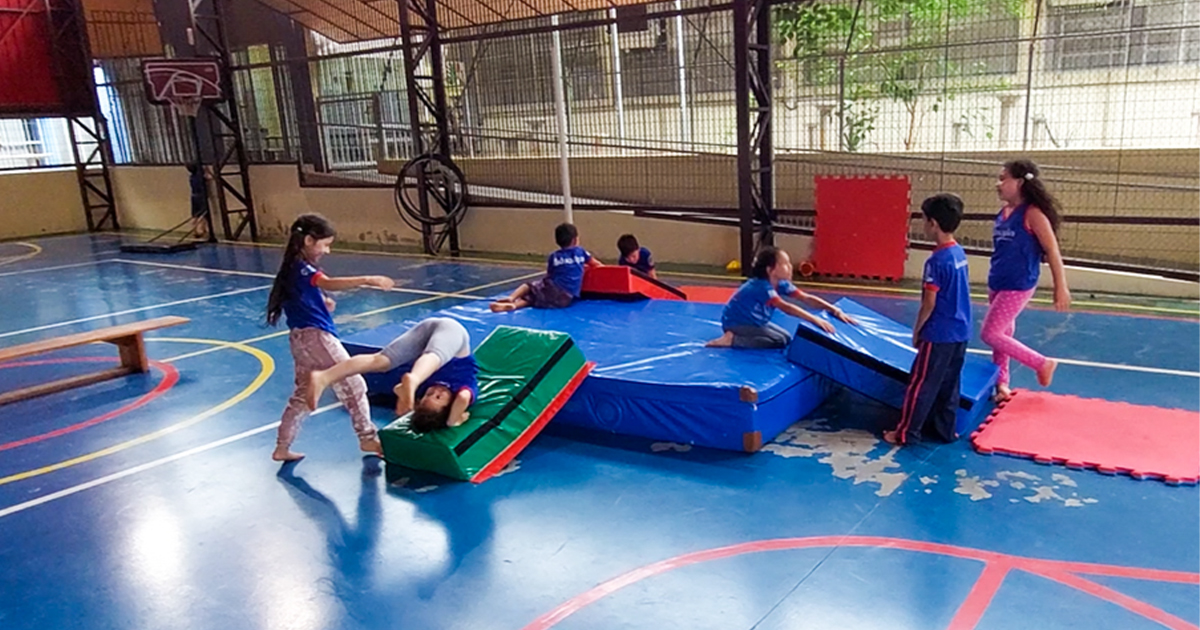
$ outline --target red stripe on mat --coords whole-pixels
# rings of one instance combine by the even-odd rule
[[[596,362],[587,362],[572,378],[568,383],[554,398],[538,417],[512,442],[491,461],[469,480],[474,483],[482,483],[499,472],[538,435],[547,423],[554,417],[596,365]]]

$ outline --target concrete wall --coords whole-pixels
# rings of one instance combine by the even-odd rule
[[[111,168],[111,174],[120,222],[123,228],[154,230],[166,230],[191,217],[189,172],[183,166],[125,166]]]
[[[1023,154],[1043,166],[1043,175],[1070,216],[1139,216],[1195,217],[1200,204],[1200,156],[1195,149],[1030,152]],[[921,200],[934,192],[951,191],[962,195],[969,213],[992,213],[999,207],[994,185],[1000,162],[1013,156],[990,153],[957,153],[944,156],[915,154],[895,155],[795,154],[778,156],[776,167],[776,206],[780,208],[813,208],[815,175],[908,175],[912,186],[910,210],[917,213]],[[691,206],[737,208],[736,164],[734,156],[654,156],[573,157],[570,162],[572,192],[576,197],[657,206]],[[1059,234],[1067,255],[1119,261],[1200,267],[1200,231],[1192,227],[1071,224]],[[511,159],[457,159],[472,186],[494,186],[555,195],[561,190],[557,157]],[[959,235],[964,242],[990,243],[990,226],[982,221],[965,224]],[[394,174],[399,164],[384,162],[379,170]]]
[[[417,235],[395,213],[390,189],[362,188],[301,188],[294,166],[254,166],[251,172],[261,235],[266,239],[281,240],[294,217],[305,212],[319,212],[330,218],[338,228],[340,242],[366,246],[419,246]],[[606,262],[615,262],[617,236],[630,231],[652,250],[659,262],[684,264],[723,265],[738,257],[738,232],[734,228],[637,217],[627,212],[579,211],[574,214],[583,245]],[[462,247],[469,251],[541,256],[554,249],[553,228],[564,219],[561,210],[502,208],[472,208],[460,230]],[[186,172],[182,167],[160,168],[124,167],[114,173],[123,224],[158,229],[169,227],[187,216]],[[1074,290],[1148,294],[1200,298],[1200,287],[1193,283],[1157,280],[1139,276],[1071,269],[1069,281]],[[778,241],[798,261],[811,257],[811,238],[783,234]],[[906,277],[918,278],[926,253],[914,250],[906,263]],[[981,282],[986,278],[987,259],[971,259],[972,281]]]
[[[13,239],[60,233],[85,231],[87,227],[76,171],[72,168],[21,172],[11,172],[0,174],[0,239]]]

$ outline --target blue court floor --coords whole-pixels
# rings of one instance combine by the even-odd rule
[[[269,459],[278,420],[293,383],[286,332],[263,323],[264,304],[280,257],[278,248],[220,245],[169,256],[120,253],[115,236],[71,236],[0,245],[0,347],[162,315],[185,315],[192,323],[148,335],[152,372],[0,407],[0,629],[47,629],[694,629],[859,629],[1196,628],[1200,623],[1200,489],[975,454],[968,441],[896,450],[879,437],[896,412],[842,393],[754,456],[550,427],[501,475],[478,486],[393,468],[360,453],[346,413],[329,398],[307,422],[295,447],[309,457],[284,468]],[[1184,311],[1090,308],[1083,300],[1071,314],[1031,309],[1020,318],[1017,335],[1049,355],[1063,358],[1052,392],[1200,411],[1200,324]],[[344,335],[502,293],[539,274],[534,266],[335,251],[322,264],[330,275],[386,274],[399,281],[393,290],[338,293],[337,322]],[[115,361],[112,347],[91,346],[0,365],[0,391],[77,373]],[[918,304],[909,294],[859,291],[854,299],[899,321],[911,322]],[[1014,385],[1033,388],[1033,374],[1019,368]],[[387,408],[375,408],[377,425],[391,421]]]

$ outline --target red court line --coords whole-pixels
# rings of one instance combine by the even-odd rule
[[[989,606],[994,596],[999,589],[1012,566],[1005,563],[987,563],[975,583],[948,626],[948,630],[969,630],[975,628]]]
[[[163,373],[164,377],[152,390],[130,403],[119,408],[85,421],[48,432],[0,445],[0,452],[39,442],[64,435],[108,421],[140,407],[161,396],[173,387],[179,381],[179,374],[176,368],[169,364],[151,360],[149,364]],[[107,362],[112,360],[105,358],[75,358],[67,359],[47,360],[0,364],[0,369],[16,367],[82,362]]]
[[[1107,587],[1066,572],[1045,572],[1038,575],[1071,587],[1122,607],[1141,616],[1156,622],[1173,630],[1197,630],[1197,626],[1148,604]]]
[[[938,554],[962,559],[980,561],[997,568],[989,571],[987,566],[978,579],[986,583],[974,587],[963,605],[969,612],[980,606],[979,616],[987,607],[979,605],[993,581],[997,589],[1004,576],[997,574],[998,568],[1006,567],[1044,576],[1126,608],[1151,620],[1177,619],[1164,611],[1076,576],[1069,576],[1071,571],[1094,574],[1194,584],[1200,584],[1200,574],[1194,573],[1028,558],[995,552],[945,544],[884,537],[858,536],[819,536],[804,538],[787,538],[756,541],[685,554],[653,563],[633,570],[602,583],[570,599],[526,625],[522,630],[547,630],[587,606],[629,585],[686,566],[757,552],[836,547],[875,547]],[[1196,630],[1196,626],[1186,625],[1178,627]],[[974,627],[962,625],[953,628]]]

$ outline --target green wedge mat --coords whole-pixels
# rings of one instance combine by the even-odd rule
[[[381,430],[379,434],[387,463],[438,473],[456,479],[481,482],[499,472],[535,437],[578,387],[592,367],[567,334],[499,325],[473,352],[478,366],[479,397],[469,410],[469,417],[465,424],[424,434],[413,433],[408,427],[409,415],[398,419]]]

